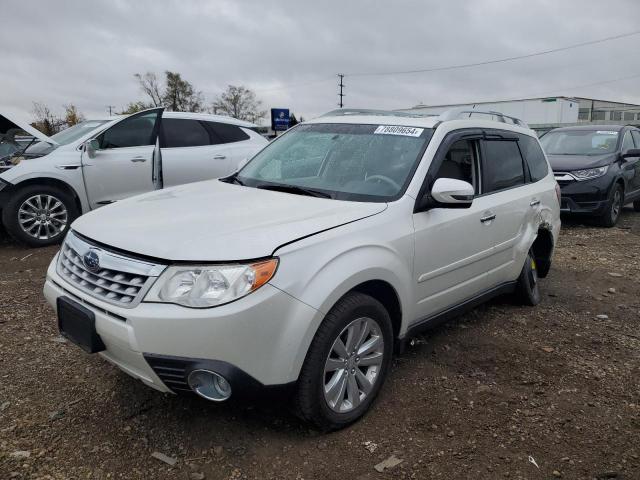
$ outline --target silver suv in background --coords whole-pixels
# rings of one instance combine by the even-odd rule
[[[519,121],[501,115],[502,122],[472,118],[458,119],[458,111],[429,118],[391,112],[340,110],[299,125],[272,142],[238,172],[226,178],[175,187],[125,200],[78,218],[48,270],[43,293],[57,312],[60,332],[90,353],[98,353],[147,385],[165,392],[192,391],[211,401],[222,401],[266,387],[294,390],[297,413],[323,430],[338,429],[358,419],[369,409],[389,373],[392,353],[415,334],[497,295],[512,292],[527,306],[540,302],[538,279],[547,275],[560,228],[558,187],[535,133]]]
[[[0,167],[0,205],[3,226],[17,241],[33,246],[45,246],[61,241],[73,220],[81,214],[125,198],[157,189],[229,175],[238,168],[242,161],[252,156],[269,142],[254,131],[255,125],[228,117],[196,113],[164,112],[161,107],[124,117],[87,121],[49,137],[29,126],[0,115],[0,134],[7,135],[9,131],[25,130],[41,141],[22,152],[5,159]]]

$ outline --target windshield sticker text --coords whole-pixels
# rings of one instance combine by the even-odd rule
[[[421,135],[424,130],[423,128],[418,128],[402,126],[388,126],[382,125],[378,126],[374,132],[374,134],[399,135],[405,136],[418,137]]]

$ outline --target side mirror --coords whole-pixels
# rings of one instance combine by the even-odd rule
[[[88,157],[92,159],[95,158],[97,150],[99,150],[99,143],[98,139],[92,139],[84,143],[85,147],[85,153],[86,151]]]
[[[629,149],[621,155],[621,158],[624,159],[638,157],[640,157],[640,149]]]
[[[438,203],[437,207],[450,208],[468,208],[471,206],[475,193],[474,187],[467,182],[461,180],[448,178],[439,178],[433,184],[431,192],[431,197]]]

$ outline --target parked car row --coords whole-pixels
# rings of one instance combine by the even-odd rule
[[[554,129],[541,137],[541,143],[547,155],[562,193],[561,212],[570,214],[593,217],[601,226],[610,227],[615,225],[625,204],[633,203],[635,210],[640,212],[640,129],[630,126],[604,125],[590,125]]]
[[[46,136],[33,128],[0,115],[0,135],[7,135],[12,131],[25,130],[41,141],[4,160],[0,169],[0,206],[4,228],[16,239],[31,246],[42,246],[61,242],[74,219],[84,213],[125,198],[157,189],[227,175],[235,171],[243,160],[252,156],[268,142],[253,130],[256,125],[227,117],[190,113],[165,112],[160,107],[125,117],[113,117],[86,121],[50,137]]]
[[[434,118],[392,112],[340,110],[297,126],[263,148],[240,170],[219,179],[183,185],[192,179],[231,173],[233,165],[215,171],[194,152],[207,148],[206,160],[215,162],[218,155],[230,158],[232,150],[215,151],[217,138],[233,139],[222,148],[248,144],[238,158],[262,147],[248,126],[217,119],[165,113],[157,110],[110,123],[49,155],[56,178],[77,178],[79,203],[65,203],[66,223],[50,241],[63,236],[74,213],[92,210],[75,221],[47,272],[44,294],[57,313],[60,332],[89,353],[97,353],[149,386],[166,393],[193,392],[214,402],[248,394],[259,400],[264,389],[292,393],[298,415],[325,431],[342,428],[366,414],[388,375],[392,356],[414,335],[499,294],[511,293],[526,306],[540,302],[539,280],[548,274],[560,227],[560,190],[535,133],[519,120],[503,116],[501,122],[471,118],[456,110]],[[61,204],[66,197],[63,189],[36,190],[29,187],[9,202],[12,211],[32,207],[43,220],[42,196],[56,196]],[[24,161],[2,175],[8,182],[26,174],[41,159]],[[200,128],[160,132],[177,121],[197,121]],[[153,188],[160,175],[164,189],[121,199]],[[205,146],[195,147],[184,143],[195,138]],[[141,169],[132,173],[131,161]]]

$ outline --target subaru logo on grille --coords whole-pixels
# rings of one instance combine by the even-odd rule
[[[100,259],[98,251],[94,249],[89,249],[83,257],[83,263],[87,269],[93,272],[99,270],[100,266]]]

